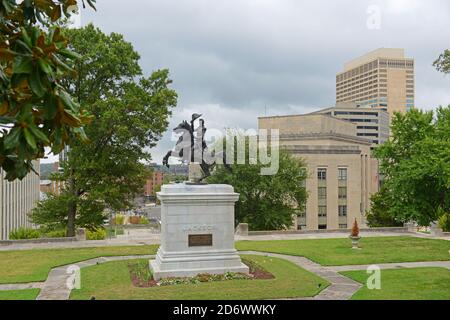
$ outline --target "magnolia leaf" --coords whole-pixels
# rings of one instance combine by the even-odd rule
[[[62,49],[58,51],[60,52],[59,53],[64,56],[71,59],[75,59],[78,60],[82,58],[82,56],[77,53],[67,49]]]
[[[13,66],[13,72],[17,74],[31,74],[33,70],[32,58],[27,56],[20,55],[15,58]]]
[[[23,41],[24,41],[29,48],[33,47],[31,38],[25,28],[22,27],[21,29],[21,33]]]
[[[57,20],[61,17],[61,7],[59,6],[55,6],[55,7],[52,11],[50,16],[52,21],[53,22]]]
[[[20,133],[21,133],[19,129],[20,128],[15,127],[8,133],[4,139],[4,143],[5,149],[14,149],[17,145],[19,143]]]
[[[1,116],[7,113],[9,108],[9,106],[8,101],[4,100],[0,106],[0,116]]]
[[[40,58],[39,60],[38,58],[38,64],[41,70],[45,73],[49,75],[53,74],[53,71],[51,67],[44,59]]]
[[[35,136],[40,140],[46,142],[44,143],[49,143],[49,140],[47,136],[38,128],[34,125],[29,125],[28,128],[33,134]]]
[[[61,100],[66,107],[70,108],[71,111],[76,112],[78,108],[78,107],[70,96],[65,91],[61,90],[59,93]]]
[[[32,133],[26,128],[23,129],[23,130],[25,138],[29,146],[30,146],[34,149],[36,149],[37,148],[35,139]]]
[[[46,91],[45,88],[42,83],[40,73],[38,68],[35,68],[29,79],[29,83],[32,90],[34,94],[36,94],[37,97],[40,98],[45,95]]]

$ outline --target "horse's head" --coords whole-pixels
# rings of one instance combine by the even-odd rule
[[[178,125],[178,126],[173,129],[174,132],[179,133],[179,132],[186,131],[191,132],[191,127],[187,121],[183,121],[183,122]]]

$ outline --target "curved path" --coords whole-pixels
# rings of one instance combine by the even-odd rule
[[[253,251],[239,251],[239,254],[250,254],[275,257],[287,260],[312,273],[328,281],[331,284],[314,297],[310,297],[290,298],[293,300],[349,300],[351,296],[363,286],[357,282],[338,273],[342,271],[357,270],[366,270],[368,265],[325,266],[316,263],[304,257]],[[40,282],[17,284],[0,284],[0,290],[19,290],[35,288],[41,289],[39,294],[36,300],[69,300],[71,289],[68,288],[66,284],[71,274],[66,271],[69,266],[77,266],[81,268],[95,265],[107,262],[114,261],[137,259],[147,259],[154,258],[154,255],[134,255],[126,256],[101,257],[83,261],[69,265],[52,268],[45,282]],[[382,269],[405,268],[428,267],[442,267],[450,269],[450,261],[431,261],[427,262],[416,262],[394,263],[376,264]]]

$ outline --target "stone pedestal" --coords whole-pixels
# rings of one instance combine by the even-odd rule
[[[157,195],[161,203],[161,244],[155,259],[149,262],[155,280],[166,277],[179,277],[194,276],[200,273],[221,274],[229,271],[248,273],[248,267],[242,263],[234,247],[234,205],[239,196],[230,185],[203,185],[174,184],[170,185],[163,185],[161,191]]]
[[[439,227],[439,225],[437,221],[430,223],[430,234],[433,236],[440,237],[444,236],[443,230]]]
[[[239,223],[235,230],[235,235],[244,236],[248,236],[249,228],[247,223]]]

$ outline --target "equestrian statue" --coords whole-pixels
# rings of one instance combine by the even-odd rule
[[[212,159],[222,158],[225,168],[231,171],[231,167],[227,163],[225,153],[221,152],[216,154],[215,151],[208,152],[208,147],[205,141],[206,128],[204,124],[204,120],[200,118],[201,114],[193,113],[190,122],[184,121],[172,130],[177,134],[181,134],[174,148],[168,152],[163,159],[163,164],[169,168],[169,158],[172,157],[177,158],[186,164],[189,164],[189,169],[190,183],[201,183],[206,178],[211,175],[211,171],[216,164],[216,161],[205,161],[208,156]],[[194,125],[197,119],[199,119],[199,125],[196,129]],[[199,168],[201,172],[197,172]],[[196,175],[193,171],[197,171]]]

